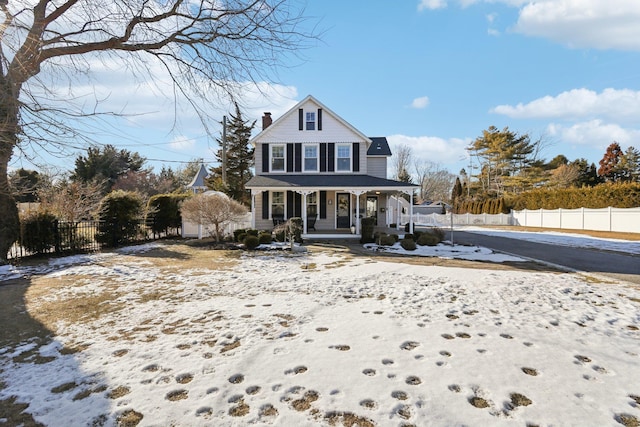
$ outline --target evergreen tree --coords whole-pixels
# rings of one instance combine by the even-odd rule
[[[235,114],[231,114],[230,120],[227,126],[226,135],[227,142],[226,157],[226,184],[222,179],[223,157],[222,142],[222,138],[218,139],[218,143],[221,147],[216,153],[216,158],[220,165],[210,169],[211,174],[208,180],[208,185],[216,190],[221,191],[237,201],[245,205],[249,206],[251,202],[250,195],[246,190],[246,184],[252,176],[251,168],[254,166],[254,149],[249,144],[251,133],[256,123],[255,119],[251,124],[244,120],[237,102],[235,105]]]
[[[17,202],[35,202],[38,200],[38,196],[37,192],[40,179],[40,175],[37,171],[27,170],[21,168],[15,171],[14,171],[9,174],[9,181],[15,198]]]
[[[621,180],[627,182],[640,182],[640,151],[631,146],[624,152],[624,153],[621,157],[618,167],[621,176]]]
[[[481,160],[481,173],[479,177],[484,190],[500,195],[506,190],[515,190],[532,186],[526,173],[531,164],[535,160],[536,148],[541,141],[532,142],[527,134],[521,135],[506,128],[500,130],[494,126],[490,126],[480,137],[476,138],[467,149]]]
[[[80,156],[75,159],[75,169],[71,176],[71,180],[75,182],[85,183],[96,182],[104,183],[104,194],[108,193],[119,178],[125,175],[129,172],[137,172],[141,170],[146,159],[137,154],[124,149],[118,150],[112,145],[106,145],[102,148],[98,147],[90,147],[87,151],[87,156]]]
[[[575,185],[578,187],[588,186],[591,187],[599,184],[603,182],[602,178],[598,176],[596,167],[594,163],[589,164],[587,160],[583,158],[574,161],[569,164],[577,166],[579,173],[578,177],[576,180]]]

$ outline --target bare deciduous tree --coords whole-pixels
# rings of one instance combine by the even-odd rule
[[[442,168],[439,164],[431,162],[425,162],[418,159],[414,164],[415,174],[418,180],[419,190],[418,201],[423,202],[428,200],[433,201],[449,201],[451,196],[451,192],[457,176]]]
[[[39,190],[38,194],[43,208],[53,214],[58,218],[64,221],[75,222],[92,219],[97,215],[98,210],[102,196],[102,188],[104,184],[100,182],[79,183],[66,180],[61,180],[54,183],[50,181]]]
[[[411,147],[405,144],[403,144],[395,148],[393,157],[392,157],[394,173],[394,179],[404,182],[411,182],[411,176],[409,170],[411,164],[412,158],[412,151]]]
[[[247,208],[238,202],[219,192],[208,192],[195,195],[186,200],[182,203],[181,211],[183,219],[201,226],[213,225],[214,229],[213,237],[215,237],[216,241],[220,241],[224,227],[231,222],[240,220],[247,212]]]
[[[285,63],[314,35],[304,31],[302,12],[286,0],[195,0],[1,0],[0,9],[0,260],[5,259],[8,249],[18,234],[18,212],[8,186],[7,167],[14,150],[36,145],[45,150],[53,150],[51,140],[78,146],[78,142],[90,140],[88,136],[69,124],[70,119],[107,114],[119,114],[119,111],[101,111],[101,98],[91,102],[69,95],[63,96],[55,88],[72,88],[77,79],[91,76],[93,69],[118,64],[143,82],[155,82],[161,69],[170,78],[173,97],[185,97],[206,127],[209,120],[207,115],[216,100],[214,93],[234,94],[242,84],[263,80],[274,67]]]

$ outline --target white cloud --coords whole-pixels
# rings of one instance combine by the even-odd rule
[[[640,92],[628,89],[619,89],[608,88],[599,93],[584,88],[562,92],[556,96],[546,96],[532,101],[526,104],[520,103],[514,106],[510,105],[500,105],[490,110],[493,113],[505,115],[512,118],[526,119],[533,118],[554,118],[573,119],[588,118],[592,119],[599,118],[608,118],[623,122],[629,121],[635,123],[640,115]]]
[[[457,0],[456,2],[462,9],[479,3],[500,4],[519,9],[519,18],[511,30],[529,36],[545,38],[575,48],[615,49],[636,51],[640,50],[640,1],[636,0]],[[447,6],[447,0],[419,0],[418,10],[439,9]],[[488,34],[495,35],[495,30],[490,30]]]
[[[394,152],[394,148],[403,145],[405,145],[411,148],[414,159],[418,159],[444,165],[449,165],[457,163],[466,157],[467,153],[465,149],[470,144],[470,139],[463,139],[455,138],[445,139],[437,137],[427,136],[418,136],[418,137],[395,134],[387,137],[392,153]]]
[[[518,23],[513,27],[514,31],[527,35],[547,38],[566,45],[577,48],[618,49],[625,50],[640,50],[640,1],[634,0],[542,0],[537,2],[530,1],[520,9]]]
[[[422,96],[424,97],[419,97],[414,99],[411,104],[411,107],[417,109],[422,109],[426,108],[429,104],[429,98],[426,96]]]
[[[550,124],[546,130],[549,136],[567,143],[577,145],[589,147],[603,152],[611,142],[616,141],[624,145],[632,145],[640,139],[640,129],[636,129],[624,128],[617,124],[611,123],[606,123],[601,120],[596,119],[567,126],[559,124]]]
[[[447,6],[447,0],[420,0],[418,6],[418,10],[420,11],[428,9],[431,10],[446,8]]]

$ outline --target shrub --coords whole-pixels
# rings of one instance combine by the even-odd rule
[[[147,206],[147,215],[146,222],[154,233],[168,233],[168,229],[178,229],[182,224],[182,219],[180,211],[180,205],[182,201],[186,199],[190,195],[186,194],[171,193],[169,194],[160,194],[152,196],[149,200]]]
[[[302,222],[302,218],[298,217],[293,217],[289,219],[289,230],[293,238],[294,242],[299,243],[303,243],[302,234],[303,229]]]
[[[129,243],[137,238],[139,231],[139,214],[141,210],[142,202],[140,197],[137,193],[118,190],[110,193],[102,199],[100,207],[100,223],[96,236],[96,240],[100,243],[109,246],[116,246],[125,243]]]
[[[21,232],[19,237],[19,241],[22,246],[29,251],[40,254],[45,253],[56,245],[56,219],[54,215],[46,212],[40,212],[26,218],[21,221]]]
[[[275,238],[277,242],[284,242],[285,240],[285,232],[283,229],[279,229],[279,230],[275,232]]]
[[[246,238],[246,230],[244,229],[237,229],[233,231],[233,235],[234,241],[239,242],[241,243],[244,239],[245,236]],[[242,239],[241,237],[242,235]]]
[[[260,245],[261,244],[269,244],[272,242],[272,238],[271,233],[263,232],[261,232],[258,237]]]
[[[254,250],[259,246],[260,242],[258,237],[253,235],[248,235],[244,240],[244,244],[246,249],[250,250]]]
[[[406,239],[401,240],[400,243],[403,249],[410,251],[416,250],[416,244],[414,240],[405,238]]]
[[[260,232],[256,229],[247,229],[246,232],[247,235],[255,236],[258,237],[259,233]]]
[[[396,242],[397,240],[391,235],[384,234],[380,236],[379,240],[379,244],[383,246],[393,246]]]
[[[416,243],[421,246],[435,246],[440,242],[439,237],[435,235],[430,233],[422,233],[418,239]]]
[[[419,239],[421,235],[425,233],[424,231],[414,230],[413,235],[413,239],[417,242]]]
[[[415,241],[414,235],[410,233],[405,233],[404,238],[405,239],[410,239]]]
[[[389,235],[395,240],[393,241],[397,242],[399,241],[399,237],[398,234],[394,234],[396,233]]]
[[[441,228],[437,227],[432,227],[434,228],[431,228],[430,232],[438,238],[439,242],[445,240],[445,230]]]
[[[236,241],[240,243],[244,243],[244,241],[248,235],[244,232],[242,233],[241,233],[237,236],[237,240]]]

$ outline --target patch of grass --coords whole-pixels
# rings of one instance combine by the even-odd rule
[[[68,382],[55,387],[51,389],[51,392],[55,394],[63,393],[71,390],[77,387],[78,385],[74,382]]]
[[[117,399],[126,395],[130,393],[130,389],[128,387],[124,386],[118,386],[110,392],[108,393],[107,397],[110,399]]]
[[[359,416],[355,414],[348,412],[329,412],[324,417],[327,421],[330,426],[336,426],[340,425],[345,426],[371,427],[375,427],[375,423],[371,420],[367,418]]]
[[[131,409],[126,409],[122,414],[117,417],[116,422],[118,427],[134,427],[138,425],[143,418],[143,414]]]
[[[469,403],[473,406],[477,408],[486,408],[490,406],[488,402],[483,398],[476,396],[473,397],[469,399]]]
[[[523,406],[528,406],[532,404],[531,400],[525,396],[519,393],[513,393],[510,395],[511,403],[514,407]]]

